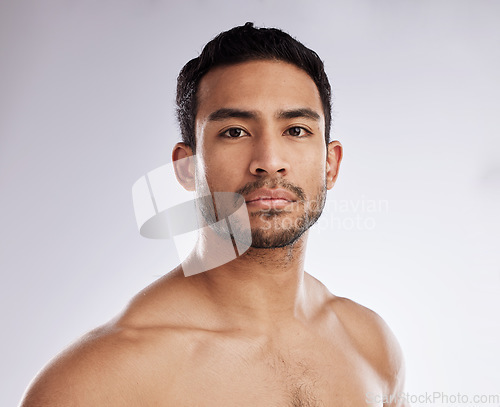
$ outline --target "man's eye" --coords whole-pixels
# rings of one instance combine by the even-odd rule
[[[297,127],[292,127],[287,130],[286,131],[285,133],[291,136],[296,137],[303,137],[307,135],[311,134],[311,133],[302,127],[295,126]]]
[[[230,138],[238,138],[242,136],[247,134],[243,129],[239,128],[230,128],[222,133],[223,136]]]

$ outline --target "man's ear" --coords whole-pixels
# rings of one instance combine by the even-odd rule
[[[195,191],[195,163],[194,161],[195,157],[192,148],[183,142],[179,142],[174,147],[172,153],[172,161],[176,177],[179,183],[188,191]]]
[[[331,189],[334,185],[338,175],[339,169],[343,154],[343,147],[339,141],[336,140],[329,143],[327,150],[326,171],[327,189]]]

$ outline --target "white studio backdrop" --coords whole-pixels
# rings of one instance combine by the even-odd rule
[[[296,1],[136,1],[4,1],[0,1],[0,297],[1,301],[0,406],[16,405],[29,382],[44,364],[79,336],[115,316],[135,293],[175,266],[179,262],[172,242],[143,239],[137,231],[131,199],[132,184],[147,172],[169,162],[171,149],[180,136],[174,117],[175,78],[185,62],[198,55],[203,45],[219,32],[252,20],[257,26],[277,26],[291,34],[321,55],[334,89],[332,138],[341,140],[346,150],[337,186],[329,193],[324,215],[310,235],[306,270],[324,282],[334,294],[348,297],[380,313],[398,336],[407,360],[407,391],[415,395],[430,392],[473,394],[499,394],[500,290],[499,231],[500,175],[500,77],[500,1],[367,0],[310,2]]]

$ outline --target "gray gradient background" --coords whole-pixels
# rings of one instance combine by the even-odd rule
[[[4,1],[0,2],[0,249],[1,295],[0,406],[15,405],[33,376],[52,357],[80,335],[116,315],[135,293],[179,262],[172,242],[145,240],[137,232],[131,198],[131,185],[145,173],[170,161],[171,148],[179,136],[173,113],[176,74],[187,60],[199,54],[202,45],[219,32],[247,21],[283,28],[320,54],[333,84],[334,102],[333,138],[343,142],[346,151],[338,183],[329,195],[324,221],[311,233],[306,269],[321,280],[336,294],[352,298],[382,315],[399,338],[407,359],[407,390],[411,392],[499,393],[500,291],[499,231],[500,173],[499,113],[500,109],[500,1],[327,1],[322,2],[288,1],[148,1]],[[386,202],[388,210],[369,213],[354,209],[340,214],[335,211],[335,200]],[[369,228],[328,227],[328,221],[336,216],[370,218]]]

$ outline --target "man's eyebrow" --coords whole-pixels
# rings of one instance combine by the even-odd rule
[[[252,111],[243,110],[230,108],[221,108],[211,113],[208,118],[209,121],[219,121],[231,118],[256,119],[258,115],[256,112]]]
[[[209,121],[220,121],[225,120],[231,118],[252,119],[256,120],[259,116],[258,112],[238,109],[234,108],[221,108],[211,113],[208,118]],[[279,119],[284,119],[305,118],[310,119],[316,121],[320,121],[320,115],[315,111],[309,108],[296,108],[298,109],[283,110],[277,113],[276,117]]]
[[[285,119],[304,118],[311,119],[317,121],[321,120],[320,119],[320,115],[315,111],[311,109],[307,108],[300,108],[296,109],[280,111],[277,115],[277,119]]]

